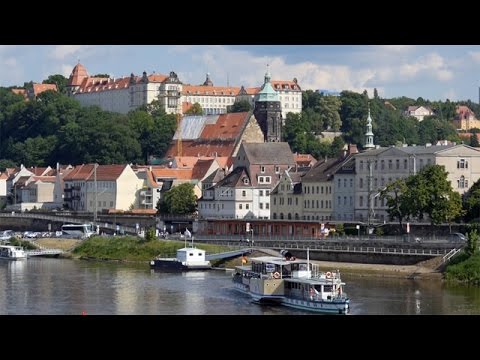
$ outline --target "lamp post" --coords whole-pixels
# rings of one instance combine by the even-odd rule
[[[97,221],[97,178],[96,174],[97,168],[98,163],[95,163],[94,166],[94,215],[93,219],[95,225]]]

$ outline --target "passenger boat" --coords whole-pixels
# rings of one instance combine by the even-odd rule
[[[8,245],[0,245],[0,259],[13,260],[20,260],[28,258],[25,252],[22,247],[18,246]]]
[[[350,301],[343,289],[345,284],[341,280],[339,271],[321,272],[316,264],[311,264],[307,256],[307,260],[296,259],[288,251],[282,251],[282,257],[269,256],[250,258],[251,265],[236,266],[233,276],[234,287],[241,292],[247,294],[256,302],[282,305],[303,310],[325,313],[348,314]]]
[[[200,249],[193,247],[186,247],[177,250],[176,257],[164,257],[160,256],[150,261],[150,267],[155,269],[176,270],[184,271],[185,270],[198,270],[211,269],[211,265],[210,261],[205,260],[205,250]]]

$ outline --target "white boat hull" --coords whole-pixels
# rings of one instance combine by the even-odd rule
[[[347,314],[349,311],[349,299],[342,300],[338,301],[311,301],[301,300],[289,298],[284,298],[281,304],[285,306],[297,309],[323,313],[342,314]]]

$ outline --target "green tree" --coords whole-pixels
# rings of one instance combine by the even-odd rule
[[[422,194],[426,200],[424,206],[419,210],[428,215],[429,218],[432,225],[448,222],[462,215],[461,199],[458,193],[454,192],[451,186],[451,182],[447,180],[448,173],[443,165],[427,165],[416,175],[423,179],[425,187],[420,190],[425,190],[426,194]]]
[[[0,172],[4,172],[6,169],[7,168],[11,168],[16,167],[16,163],[11,160],[4,159],[0,159]]]
[[[397,180],[387,185],[385,189],[380,192],[380,196],[381,200],[386,199],[387,212],[391,221],[398,219],[400,230],[402,232],[404,231],[403,226],[403,221],[408,218],[410,214],[410,210],[407,196],[408,188],[405,179],[397,179]]]
[[[169,214],[193,214],[196,210],[196,197],[194,193],[194,185],[190,183],[185,183],[175,186],[164,194],[157,205],[157,209],[158,209],[160,213]]]
[[[480,147],[480,142],[479,144],[478,138],[476,133],[472,133],[470,137],[470,146],[475,147]]]
[[[249,101],[245,100],[242,100],[235,102],[232,106],[228,107],[227,113],[231,113],[244,112],[248,112],[252,110],[252,108]]]
[[[55,84],[59,93],[66,94],[66,87],[68,83],[68,79],[62,75],[60,74],[54,74],[56,75],[51,75],[46,79],[41,82],[44,84]]]
[[[465,221],[469,221],[477,219],[480,223],[480,180],[476,181],[464,196],[463,199],[463,207],[466,211],[465,216]]]
[[[479,235],[476,228],[471,228],[467,234],[467,245],[465,249],[467,255],[471,256],[477,253],[478,251],[478,245]]]
[[[185,115],[203,115],[204,113],[201,105],[197,102],[196,101],[185,113]]]

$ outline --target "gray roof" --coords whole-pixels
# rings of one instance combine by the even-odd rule
[[[336,172],[348,161],[354,156],[350,155],[344,159],[344,157],[328,159],[322,162],[318,162],[313,166],[311,170],[306,173],[302,178],[302,182],[308,182],[329,181]]]
[[[177,140],[180,130],[182,136],[182,140],[194,140],[199,138],[205,126],[205,125],[214,124],[217,122],[219,115],[210,115],[206,116],[184,116],[181,122],[180,126],[177,130],[174,135],[173,140]]]
[[[250,164],[258,164],[262,165],[275,164],[288,165],[295,166],[296,163],[294,159],[293,154],[288,143],[284,142],[268,142],[266,143],[243,143],[242,145],[249,160]]]
[[[413,146],[397,147],[393,146],[389,147],[382,147],[375,149],[370,150],[360,153],[356,155],[357,157],[372,156],[376,156],[390,149],[395,149],[409,155],[412,154],[416,155],[423,154],[434,154],[440,151],[446,150],[452,148],[456,146],[466,146],[464,145],[456,145],[451,144],[447,145],[435,145],[427,146],[423,145]]]
[[[215,187],[221,187],[219,186],[228,187],[235,187],[239,180],[244,176],[248,177],[248,175],[246,172],[244,167],[237,167],[229,174],[215,185]],[[249,187],[251,183],[250,180],[248,185]]]

